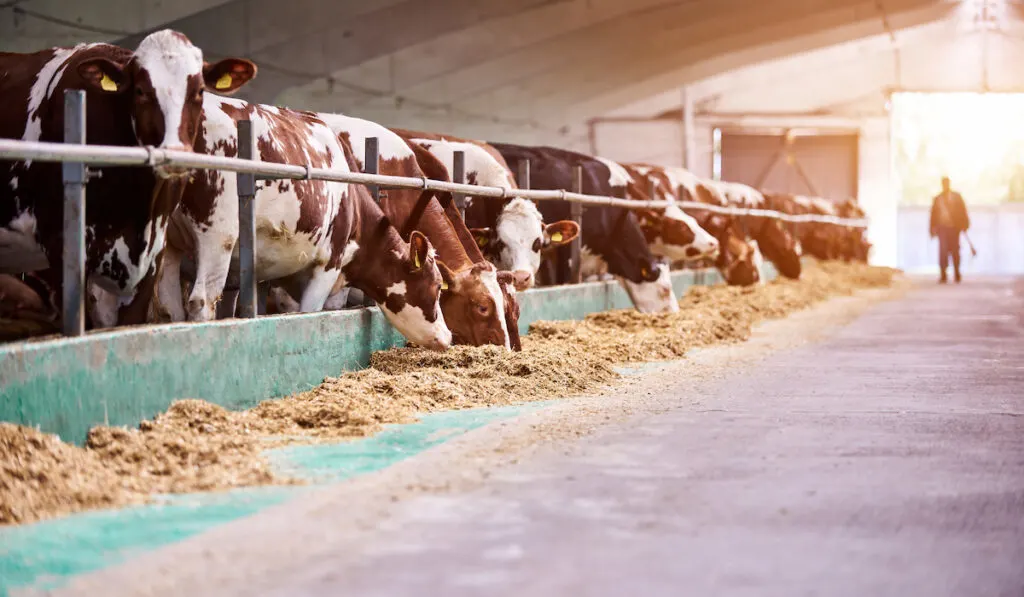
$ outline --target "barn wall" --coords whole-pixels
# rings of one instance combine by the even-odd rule
[[[630,121],[597,121],[594,126],[595,154],[621,162],[643,162],[667,166],[681,166],[683,149],[682,129],[678,120],[664,120]],[[699,176],[710,178],[712,171],[713,145],[712,140],[712,125],[705,123],[697,122],[694,131],[696,142],[697,156],[693,170]]]
[[[892,167],[890,147],[890,131],[889,118],[868,118],[861,124],[860,135],[858,186],[859,190],[858,200],[869,218],[868,240],[873,243],[870,259],[872,263],[878,265],[897,266],[898,226],[897,204],[891,171]]]
[[[837,201],[857,195],[857,181],[858,141],[856,132],[797,136],[788,150],[793,159],[793,164],[778,158],[786,140],[781,134],[767,134],[724,131],[722,137],[722,178],[728,180],[733,180],[768,190],[825,197]],[[799,166],[808,180],[800,175]]]

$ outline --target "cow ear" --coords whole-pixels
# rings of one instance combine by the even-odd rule
[[[207,88],[226,95],[232,94],[249,81],[255,77],[257,70],[256,65],[248,60],[236,58],[228,58],[211,65],[204,62],[203,71],[204,82]]]
[[[442,279],[442,291],[453,291],[456,289],[457,285],[456,279],[454,274],[442,261],[437,261],[436,264]]]
[[[497,271],[496,276],[497,282],[503,287],[507,285],[514,287],[515,280],[514,279],[513,272],[509,271]]]
[[[564,220],[545,225],[545,247],[555,247],[565,245],[574,240],[579,233],[579,226],[573,221]]]
[[[119,93],[124,91],[128,86],[127,78],[121,66],[105,58],[94,58],[80,63],[77,70],[82,79],[94,89],[107,93]]]
[[[410,236],[409,247],[409,257],[412,264],[412,272],[418,272],[423,268],[430,256],[431,246],[429,242],[423,234],[418,231],[414,231]]]
[[[492,228],[486,227],[488,228],[471,228],[470,230],[478,247],[485,250],[492,241],[494,237],[494,232]]]

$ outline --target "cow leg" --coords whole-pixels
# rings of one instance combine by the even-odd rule
[[[217,304],[216,309],[216,319],[227,319],[235,317],[237,312],[237,303],[239,294],[239,290],[224,290]]]
[[[267,314],[281,314],[298,312],[300,308],[299,302],[298,304],[285,289],[278,286],[274,286],[270,288],[267,304]]]
[[[114,293],[107,290],[99,285],[90,277],[86,283],[86,314],[90,329],[99,329],[115,327],[118,322],[118,311],[120,304],[119,297]]]
[[[188,317],[190,321],[211,321],[216,315],[216,303],[224,289],[231,263],[232,252],[238,237],[227,237],[220,235],[198,235],[196,246],[196,280],[189,298],[187,307]]]
[[[301,312],[310,312],[322,310],[337,280],[341,273],[341,269],[335,269],[327,270],[321,267],[317,267],[312,270],[310,278],[302,294],[300,305]]]
[[[267,315],[267,306],[271,284],[270,280],[257,283],[257,303],[256,307],[257,315]]]
[[[121,297],[121,304],[117,316],[118,325],[140,325],[149,322],[150,308],[153,302],[160,268],[157,264],[161,262],[161,256],[158,256],[136,288],[133,295]]]
[[[183,254],[170,246],[165,246],[162,264],[158,278],[157,287],[153,302],[155,320],[159,322],[180,322],[185,320],[181,279],[181,269]]]
[[[351,287],[344,287],[337,292],[332,294],[325,303],[324,310],[340,310],[345,309],[351,291]]]

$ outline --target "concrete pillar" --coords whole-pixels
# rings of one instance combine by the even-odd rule
[[[896,267],[898,258],[898,192],[892,172],[892,161],[890,137],[890,123],[888,117],[864,119],[860,129],[858,186],[859,190],[859,201],[871,223],[868,232],[868,237],[873,246],[870,258],[872,264]]]
[[[693,94],[684,86],[680,90],[681,100],[681,130],[683,167],[692,171],[696,166],[697,162],[696,134],[695,127]]]

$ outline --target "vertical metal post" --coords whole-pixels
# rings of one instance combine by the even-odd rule
[[[704,277],[704,269],[703,264],[697,263],[702,266],[694,268],[688,264],[691,268],[693,272],[694,285],[703,285],[705,282]],[[684,185],[680,184],[677,188],[677,196],[679,201],[696,201],[696,197],[692,197],[688,195],[688,191]],[[725,249],[725,247],[720,247],[720,251]]]
[[[87,176],[85,164],[80,162],[65,162],[63,166],[64,204],[62,306],[62,329],[65,336],[81,336],[84,332],[85,236],[85,205]],[[86,144],[86,100],[84,90],[66,90],[64,98],[64,142],[71,144]]]
[[[570,282],[575,284],[582,282],[581,271],[581,254],[583,230],[582,216],[583,214],[583,204],[576,202],[570,202],[570,212],[571,218],[577,225],[579,229],[576,238],[570,243],[570,259],[571,267]],[[576,193],[583,193],[583,169],[581,165],[576,165],[573,170],[573,180],[572,191]]]
[[[517,183],[520,189],[531,189],[531,166],[529,158],[518,161],[518,170]]]
[[[463,150],[454,151],[453,158],[453,163],[452,182],[460,184],[465,183],[465,155]],[[465,221],[466,203],[466,196],[461,193],[453,193],[453,198],[454,204],[460,215],[463,221]]]
[[[681,90],[681,119],[680,119],[682,142],[682,163],[684,168],[692,171],[696,166],[696,147],[694,95],[685,86]]]
[[[378,138],[374,137],[366,137],[364,147],[364,173],[371,174],[379,174],[379,161]],[[379,203],[380,199],[380,189],[378,185],[366,185],[375,203]]]
[[[237,312],[239,318],[255,318],[257,313],[257,285],[255,265],[256,261],[255,230],[255,175],[250,173],[237,173],[239,233],[239,273],[240,277]],[[238,130],[238,158],[252,160],[254,157],[255,146],[252,125],[250,120],[242,120],[237,122]]]

